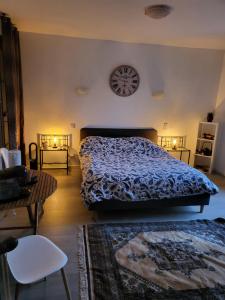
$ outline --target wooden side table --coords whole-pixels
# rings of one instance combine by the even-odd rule
[[[55,191],[57,187],[57,183],[56,179],[52,176],[42,171],[38,171],[30,170],[31,176],[37,176],[37,182],[30,187],[31,191],[30,195],[28,197],[19,199],[18,200],[0,203],[0,211],[11,209],[15,209],[21,207],[26,207],[31,225],[29,226],[22,226],[4,227],[0,227],[0,230],[9,230],[24,229],[33,228],[35,234],[37,233],[39,218],[43,211],[42,207],[46,199]],[[33,205],[34,207],[34,213],[33,210]]]
[[[42,170],[44,164],[51,165],[66,165],[66,167],[64,168],[59,168],[61,169],[65,169],[67,170],[67,174],[68,176],[69,168],[69,156],[68,147],[67,149],[63,149],[55,148],[57,149],[51,148],[46,149],[40,148],[40,166],[40,170]],[[62,163],[63,162],[53,162],[55,163],[50,162],[46,162],[44,159],[44,153],[46,152],[65,152],[66,154],[66,161]]]
[[[183,147],[181,148],[175,148],[177,149],[169,148],[163,148],[168,152],[174,152],[178,153],[176,152],[180,153],[180,160],[182,160],[182,157],[183,153],[188,153],[188,165],[190,161],[190,158],[191,150]]]

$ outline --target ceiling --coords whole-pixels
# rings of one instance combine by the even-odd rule
[[[225,49],[225,0],[0,0],[0,11],[7,13],[12,19],[20,31],[59,35],[75,37],[120,41],[126,42],[168,45],[198,48]],[[169,16],[161,20],[151,19],[144,15],[144,8],[150,4],[170,4],[174,9]]]

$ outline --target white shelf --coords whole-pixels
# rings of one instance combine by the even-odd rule
[[[213,140],[204,138],[199,138],[199,137],[196,139],[204,141],[211,142],[213,143],[214,142],[214,138]]]
[[[202,152],[205,148],[209,148],[211,151],[211,155],[207,155],[196,153],[194,155],[194,166],[198,169],[202,169],[206,170],[207,168],[209,174],[212,172],[213,168],[213,164],[215,156],[215,149],[217,136],[218,128],[218,123],[208,122],[200,122],[199,124],[197,137],[196,146],[196,152]],[[209,134],[215,137],[213,138],[215,139],[210,139],[204,138],[204,134]],[[205,144],[204,142],[208,143],[209,144]]]
[[[219,124],[215,122],[200,122],[200,124],[204,124],[217,126]]]
[[[202,168],[204,167],[199,168],[201,167],[196,167],[197,170],[205,174],[206,174],[210,171],[208,169],[207,171]]]
[[[212,158],[212,156],[203,155],[201,154],[196,153],[193,155],[197,156],[209,158]]]

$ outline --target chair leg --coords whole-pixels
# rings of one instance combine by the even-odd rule
[[[1,282],[3,290],[3,299],[11,300],[12,299],[11,295],[9,279],[9,271],[6,257],[3,253],[3,255],[0,255],[0,273],[2,282]],[[0,296],[2,297],[2,292]]]
[[[72,300],[71,294],[70,291],[67,280],[66,275],[63,267],[61,270],[61,272],[62,276],[66,292],[67,296],[67,298],[68,300]]]
[[[19,291],[20,285],[19,283],[16,283],[15,292],[15,300],[18,300],[19,295]]]

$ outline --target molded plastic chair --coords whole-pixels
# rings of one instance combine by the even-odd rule
[[[65,287],[68,300],[71,300],[71,296],[66,277],[63,269],[66,264],[68,259],[62,250],[58,248],[55,244],[45,237],[38,235],[33,235],[18,239],[18,245],[16,249],[12,251],[7,254],[7,259],[9,267],[17,283],[16,288],[15,297],[17,300],[19,291],[19,284],[30,284],[46,278],[49,275],[60,270],[62,274],[63,280]]]

